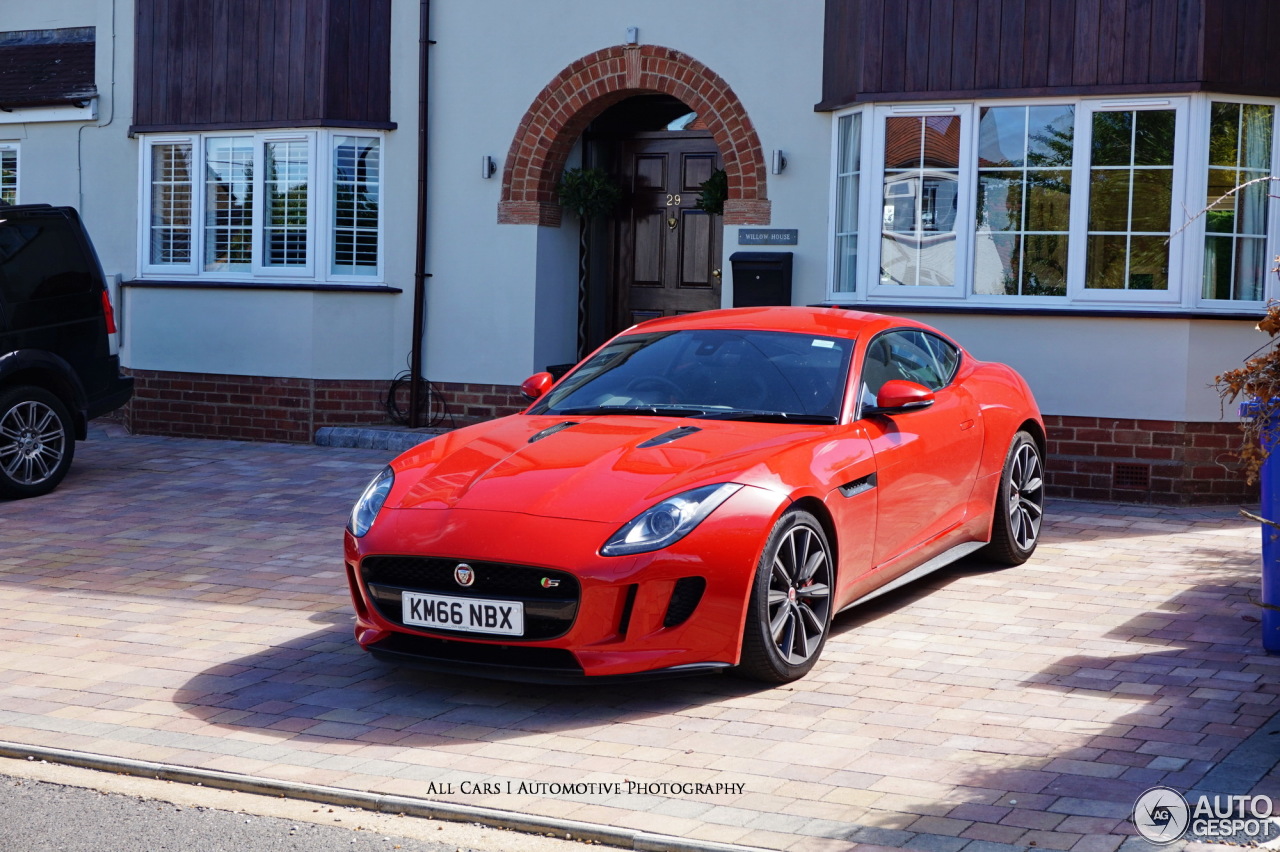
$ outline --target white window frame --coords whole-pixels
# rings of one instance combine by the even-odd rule
[[[0,153],[9,152],[13,154],[15,162],[14,171],[13,204],[21,204],[21,155],[19,143],[13,142],[0,142]]]
[[[827,298],[828,303],[966,304],[979,308],[1054,308],[1064,310],[1111,309],[1194,310],[1205,314],[1250,312],[1262,307],[1280,292],[1275,275],[1268,270],[1262,300],[1216,300],[1203,298],[1204,217],[1196,215],[1204,206],[1208,180],[1207,163],[1211,103],[1256,103],[1274,107],[1271,174],[1280,175],[1280,99],[1197,92],[1192,95],[1160,95],[1124,97],[987,98],[970,101],[921,104],[866,104],[833,114],[831,161],[831,202],[829,208]],[[979,111],[984,107],[1037,106],[1066,104],[1075,107],[1075,121],[1066,296],[974,294],[975,205],[979,173],[976,161]],[[1086,289],[1085,284],[1088,238],[1089,180],[1093,115],[1100,111],[1171,109],[1175,112],[1174,151],[1168,291]],[[956,287],[909,287],[879,284],[881,210],[884,174],[885,116],[960,114],[967,123],[961,146],[960,194],[957,221],[959,272]],[[839,200],[835,192],[839,150],[839,117],[862,113],[861,190],[859,194],[859,251],[854,291],[837,291],[835,277],[837,242],[835,234]],[[1280,255],[1280,199],[1270,199],[1266,252],[1269,259]],[[1280,185],[1269,194],[1280,196]]]
[[[871,112],[858,109],[841,112],[832,119],[833,180],[829,211],[828,252],[829,256],[827,290],[832,300],[851,299],[865,292],[867,285],[867,235],[865,231],[869,192],[866,166],[870,156],[870,129]],[[837,272],[840,247],[839,230],[841,197],[839,191],[839,180],[842,175],[840,159],[841,144],[840,127],[842,119],[856,117],[860,123],[857,177],[859,182],[855,199],[856,215],[855,230],[858,248],[853,270],[853,288],[848,290],[838,290]]]
[[[1082,99],[1077,108],[1073,168],[1073,182],[1067,298],[1068,303],[1102,305],[1181,305],[1187,284],[1183,277],[1183,252],[1186,230],[1178,230],[1183,223],[1182,204],[1187,194],[1189,99],[1184,97]],[[1126,290],[1090,289],[1085,286],[1088,236],[1089,188],[1093,115],[1103,112],[1173,111],[1175,115],[1174,148],[1172,172],[1168,290]],[[1085,191],[1077,192],[1075,187],[1082,187]]]
[[[385,170],[386,135],[378,131],[339,128],[318,130],[226,130],[184,134],[146,134],[140,144],[138,253],[140,278],[225,282],[331,283],[377,285],[383,282],[386,251],[385,228]],[[204,254],[206,241],[205,206],[207,192],[204,165],[208,138],[249,137],[253,138],[254,202],[252,213],[251,262],[248,270],[204,270]],[[377,231],[377,265],[374,274],[346,273],[332,269],[336,223],[335,219],[334,140],[339,136],[377,139],[379,151],[379,205]],[[265,149],[269,142],[306,141],[309,167],[307,206],[307,263],[296,267],[267,265],[264,251],[266,210]],[[183,264],[155,264],[150,261],[150,238],[152,149],[157,145],[190,144],[192,153],[191,180],[192,229],[190,261]]]
[[[1207,216],[1199,215],[1186,226],[1184,258],[1186,270],[1197,270],[1194,289],[1189,286],[1185,305],[1206,310],[1260,312],[1277,292],[1276,274],[1272,270],[1274,259],[1280,252],[1280,199],[1280,182],[1273,182],[1268,189],[1268,230],[1264,257],[1267,261],[1262,297],[1258,300],[1234,300],[1212,299],[1203,297],[1203,255],[1207,226]],[[1273,107],[1272,144],[1270,175],[1280,175],[1280,100],[1227,94],[1209,94],[1192,101],[1192,126],[1196,128],[1189,149],[1196,172],[1191,174],[1188,190],[1192,198],[1203,199],[1200,206],[1187,209],[1190,214],[1197,214],[1208,200],[1208,159],[1213,103],[1258,104]]]
[[[864,161],[862,170],[864,185],[872,197],[861,211],[860,233],[864,235],[867,274],[862,279],[867,285],[861,290],[870,299],[902,301],[961,300],[966,299],[972,254],[973,206],[975,179],[971,179],[965,174],[974,150],[973,103],[967,102],[933,104],[878,106],[872,112],[870,161]],[[880,275],[883,241],[883,191],[886,168],[884,163],[886,126],[888,118],[927,118],[937,116],[958,118],[961,122],[957,195],[957,215],[954,223],[955,241],[955,257],[952,286],[912,286],[880,284]],[[863,135],[869,131],[864,118]]]

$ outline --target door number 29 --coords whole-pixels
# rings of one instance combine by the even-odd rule
[[[679,206],[681,203],[681,196],[678,194],[666,194],[666,206]]]

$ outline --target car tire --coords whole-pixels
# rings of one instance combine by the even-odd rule
[[[834,564],[828,538],[820,522],[809,512],[793,510],[783,515],[772,529],[757,567],[748,606],[741,659],[736,672],[747,678],[770,683],[785,683],[802,677],[814,667],[829,633],[832,616],[832,592],[834,584]]]
[[[1043,515],[1045,490],[1043,455],[1038,444],[1030,434],[1020,431],[1015,435],[1007,455],[1001,476],[994,511],[991,542],[980,551],[980,556],[1005,565],[1020,565],[1030,558],[1038,542]]]
[[[49,493],[63,480],[72,460],[75,442],[71,416],[65,404],[53,393],[35,386],[19,386],[0,393],[0,496],[15,498],[33,497]]]

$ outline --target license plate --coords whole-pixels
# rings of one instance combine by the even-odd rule
[[[523,604],[518,602],[424,594],[405,591],[402,595],[402,621],[409,625],[470,632],[519,636],[523,634]]]

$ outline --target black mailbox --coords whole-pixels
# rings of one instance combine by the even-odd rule
[[[789,252],[735,252],[730,257],[733,285],[733,307],[786,306],[791,304],[793,254]]]

